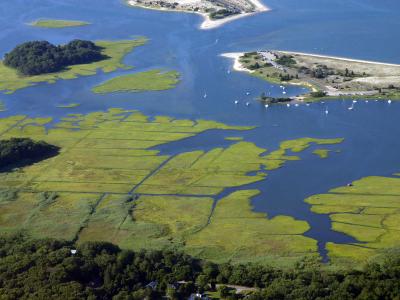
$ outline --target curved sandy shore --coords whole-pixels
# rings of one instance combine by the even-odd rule
[[[261,12],[265,12],[271,9],[266,6],[259,0],[248,0],[255,6],[255,11],[250,13],[243,13],[235,15],[221,19],[215,20],[211,19],[208,14],[205,13],[186,10],[176,10],[158,7],[151,7],[142,5],[135,0],[127,0],[127,4],[131,6],[163,11],[180,12],[193,13],[201,15],[204,19],[199,28],[203,30],[207,30],[217,28],[227,23],[241,18],[250,16]]]
[[[244,13],[225,18],[217,20],[211,20],[207,14],[201,14],[204,18],[204,22],[200,25],[200,29],[206,30],[209,29],[216,28],[223,25],[224,24],[241,18],[250,16],[261,12],[265,12],[271,10],[261,2],[258,0],[250,0],[250,1],[255,7],[255,11],[250,13]]]
[[[251,73],[252,71],[243,67],[239,60],[239,58],[245,54],[245,52],[234,52],[230,53],[226,53],[220,54],[220,56],[234,60],[233,61],[233,70],[242,72],[246,72]]]

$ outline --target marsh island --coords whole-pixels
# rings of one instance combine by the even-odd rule
[[[48,28],[56,29],[63,28],[75,27],[86,26],[90,24],[89,22],[73,20],[69,20],[49,19],[40,19],[28,24],[35,27]]]

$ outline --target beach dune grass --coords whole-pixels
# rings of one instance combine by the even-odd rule
[[[97,86],[92,89],[93,92],[101,94],[119,92],[129,92],[152,91],[158,91],[170,89],[174,87],[179,81],[179,73],[175,71],[149,70],[151,71],[148,71],[137,73],[119,76],[111,79]]]
[[[50,19],[40,19],[28,24],[35,27],[52,28],[59,28],[76,27],[85,26],[91,24],[89,22],[74,20],[51,19]]]

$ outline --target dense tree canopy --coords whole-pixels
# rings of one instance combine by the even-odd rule
[[[78,64],[94,62],[106,58],[101,52],[101,48],[97,46],[91,41],[79,40],[73,40],[67,44],[56,46],[46,41],[33,41],[24,43],[19,45],[10,52],[5,55],[4,62],[5,65],[16,69],[24,75],[37,75],[59,71],[68,66]]]
[[[7,140],[0,140],[0,170],[6,168],[11,165],[12,166],[20,166],[41,160],[57,154],[59,149],[57,146],[51,145],[45,142],[41,141],[34,141],[28,138],[14,138]]]
[[[335,299],[339,300],[356,299],[400,299],[400,255],[393,253],[388,255],[385,262],[378,264],[374,263],[366,266],[362,271],[351,270],[334,272],[324,270],[315,260],[303,260],[295,268],[282,270],[254,264],[238,265],[225,264],[219,265],[194,259],[186,255],[170,251],[148,251],[134,252],[120,249],[112,244],[95,242],[81,244],[77,247],[71,242],[51,240],[41,240],[31,241],[21,236],[0,239],[0,291],[1,299],[160,299],[167,293],[171,299],[186,299],[193,291],[208,289],[216,283],[242,285],[261,288],[246,298],[251,300],[266,299]],[[243,297],[222,286],[220,289],[225,299],[238,299]]]

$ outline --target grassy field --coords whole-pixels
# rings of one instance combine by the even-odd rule
[[[316,241],[301,235],[309,229],[308,222],[300,221],[288,216],[277,216],[269,219],[264,213],[253,212],[249,200],[260,192],[256,190],[243,190],[232,193],[218,202],[208,225],[200,231],[188,238],[186,245],[188,252],[196,256],[220,262],[230,260],[236,262],[247,261],[260,262],[275,265],[289,265],[304,255],[316,255]]]
[[[109,241],[126,248],[138,250],[142,248],[160,249],[165,247],[183,250],[196,256],[222,262],[229,259],[235,262],[255,261],[290,266],[303,255],[316,255],[316,241],[302,235],[309,229],[307,222],[294,219],[288,215],[269,218],[264,214],[253,212],[250,201],[259,191],[253,190],[239,190],[217,201],[218,195],[227,188],[239,188],[243,185],[263,180],[268,176],[263,169],[273,170],[282,166],[289,161],[301,159],[296,155],[313,144],[327,145],[341,143],[342,139],[321,139],[305,138],[282,142],[278,149],[267,150],[249,142],[237,140],[230,146],[203,151],[182,152],[175,155],[162,155],[151,147],[187,138],[211,129],[230,130],[249,130],[254,127],[230,126],[213,121],[203,120],[180,120],[162,116],[150,118],[134,110],[111,109],[104,112],[95,112],[87,114],[69,114],[56,123],[50,118],[30,118],[26,116],[16,116],[0,119],[0,140],[15,137],[29,137],[36,140],[42,140],[61,147],[59,155],[26,167],[0,173],[0,234],[25,232],[33,237],[56,237],[81,242],[90,240]]]
[[[37,27],[48,28],[59,28],[76,27],[85,26],[91,24],[88,22],[73,20],[69,20],[49,19],[41,19],[33,22],[29,24],[29,25]]]
[[[79,76],[86,76],[95,75],[98,70],[108,73],[120,69],[130,69],[131,67],[122,63],[123,58],[136,47],[143,45],[148,41],[144,38],[140,38],[132,40],[108,41],[96,41],[96,45],[97,45],[103,48],[102,53],[109,58],[103,60],[87,64],[73,65],[62,71],[34,76],[20,76],[16,70],[5,66],[1,60],[0,63],[0,91],[4,91],[7,93],[12,93],[19,89],[31,86],[40,83],[53,83],[59,80],[75,79]]]
[[[153,91],[158,91],[170,89],[174,87],[179,81],[179,73],[175,71],[150,70],[148,71],[137,73],[120,76],[109,80],[95,87],[91,90],[95,93],[106,94],[104,93],[125,92]]]
[[[400,224],[400,178],[378,177],[367,177],[354,182],[352,186],[342,187],[330,190],[328,194],[316,195],[305,200],[312,205],[312,210],[316,213],[329,214],[332,221],[332,228],[337,231],[345,233],[357,239],[360,243],[348,244],[339,244],[329,243],[327,247],[330,256],[334,263],[353,264],[364,262],[375,255],[381,254],[384,249],[400,246],[400,234],[398,229]]]

